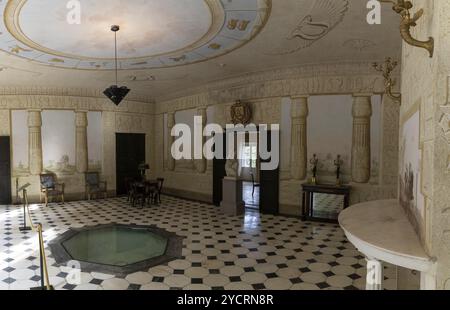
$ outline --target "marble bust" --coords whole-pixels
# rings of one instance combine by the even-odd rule
[[[230,159],[232,160],[227,160],[226,163],[225,168],[227,177],[230,178],[237,178],[238,176],[238,160],[234,159]]]

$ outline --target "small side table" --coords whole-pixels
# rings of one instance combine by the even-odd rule
[[[332,218],[328,217],[326,218],[318,216],[315,216],[314,195],[317,194],[321,194],[338,195],[343,196],[343,210],[349,207],[350,196],[351,186],[341,185],[321,184],[303,183],[302,186],[302,220],[319,221],[337,223],[339,212],[336,213]]]

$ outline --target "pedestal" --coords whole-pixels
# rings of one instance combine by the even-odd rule
[[[222,212],[228,215],[235,216],[239,215],[244,214],[245,210],[245,204],[242,199],[243,191],[242,192],[243,185],[243,181],[235,178],[227,178],[227,177],[223,179],[223,199],[220,206]]]

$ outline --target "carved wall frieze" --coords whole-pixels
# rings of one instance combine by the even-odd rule
[[[0,96],[21,95],[26,95],[35,96],[39,95],[44,96],[62,96],[79,97],[83,97],[103,99],[104,97],[102,90],[98,89],[76,88],[41,87],[41,86],[32,87],[16,86],[4,86],[0,88]],[[127,102],[133,102],[152,103],[154,102],[150,97],[134,93],[130,93],[129,97],[127,97]]]
[[[212,95],[221,91],[225,91],[238,88],[244,88],[250,85],[279,85],[275,87],[291,88],[290,84],[296,84],[309,78],[310,81],[319,81],[314,84],[323,84],[337,83],[337,87],[344,83],[349,84],[353,80],[378,79],[378,75],[374,73],[372,63],[368,62],[341,62],[343,63],[323,64],[311,64],[287,68],[280,68],[247,74],[231,77],[206,84],[201,87],[192,88],[168,94],[162,97],[156,98],[157,105],[162,102],[166,103],[179,105],[180,101],[203,101],[197,104],[209,105],[212,98],[205,98],[209,92]],[[364,90],[355,90],[356,87],[350,87],[351,92],[368,91],[383,92],[384,86],[378,90],[378,84],[383,82],[378,80],[376,85],[370,89]],[[279,92],[274,96],[285,95],[290,95],[288,88],[284,91]],[[373,84],[373,80],[370,82],[364,82],[364,84]],[[163,113],[164,108],[155,113]],[[321,83],[320,80],[328,80],[328,82]],[[399,89],[397,86],[394,90],[399,93]],[[400,78],[395,74],[394,78]],[[195,104],[189,107],[194,108]],[[236,98],[231,99],[236,101]],[[346,80],[349,82],[342,82]]]
[[[250,100],[264,98],[296,96],[305,94],[314,95],[332,94],[367,93],[384,93],[384,82],[381,77],[374,75],[372,76],[346,76],[324,77],[301,78],[289,80],[278,80],[266,82],[250,84],[221,90],[214,90],[196,95],[157,103],[155,113],[158,114],[174,111],[192,109],[202,105],[227,104],[239,98],[243,100]]]
[[[145,114],[152,114],[154,106],[153,104],[138,102],[126,102],[122,105],[118,107],[115,106],[105,98],[85,97],[81,97],[66,95],[50,95],[30,94],[25,91],[25,94],[20,94],[20,90],[16,90],[19,94],[0,94],[0,109],[60,109],[83,110],[100,111],[123,112]]]
[[[138,115],[134,114],[127,114],[117,113],[116,116],[116,130],[117,132],[126,133],[146,133],[147,131],[146,120],[145,116]]]

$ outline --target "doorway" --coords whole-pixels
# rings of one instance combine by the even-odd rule
[[[11,189],[11,161],[10,136],[2,136],[0,139],[0,205],[6,205],[11,204],[12,200]]]
[[[135,179],[140,177],[139,165],[145,162],[146,157],[145,146],[145,142],[146,134],[132,134],[116,133],[116,190],[118,196],[127,194],[126,185],[126,179],[131,178]]]
[[[241,155],[240,166],[240,176],[243,181],[243,200],[247,209],[259,210],[260,204],[260,195],[259,172],[260,163],[258,155],[259,154],[258,145],[258,141],[250,141],[250,134],[246,134],[245,141],[241,141],[241,145],[238,145],[238,149]]]
[[[248,164],[255,167],[247,170],[254,172],[255,186],[255,192],[252,196],[253,188],[253,182],[249,181],[244,182],[243,187],[243,199],[246,203],[246,208],[259,210],[261,213],[268,214],[278,214],[279,210],[279,165],[273,170],[261,170],[261,163],[270,162],[271,158],[264,160],[259,157],[259,144],[253,145],[249,144],[250,158],[253,163]],[[213,204],[219,207],[223,197],[222,182],[226,174],[225,170],[226,160],[214,158],[213,161]],[[226,134],[216,135],[216,139],[223,139],[224,150],[223,159],[226,155]],[[268,150],[271,151],[272,146],[271,139],[271,132],[268,130],[267,135]],[[255,152],[256,148],[256,159],[250,154]]]

